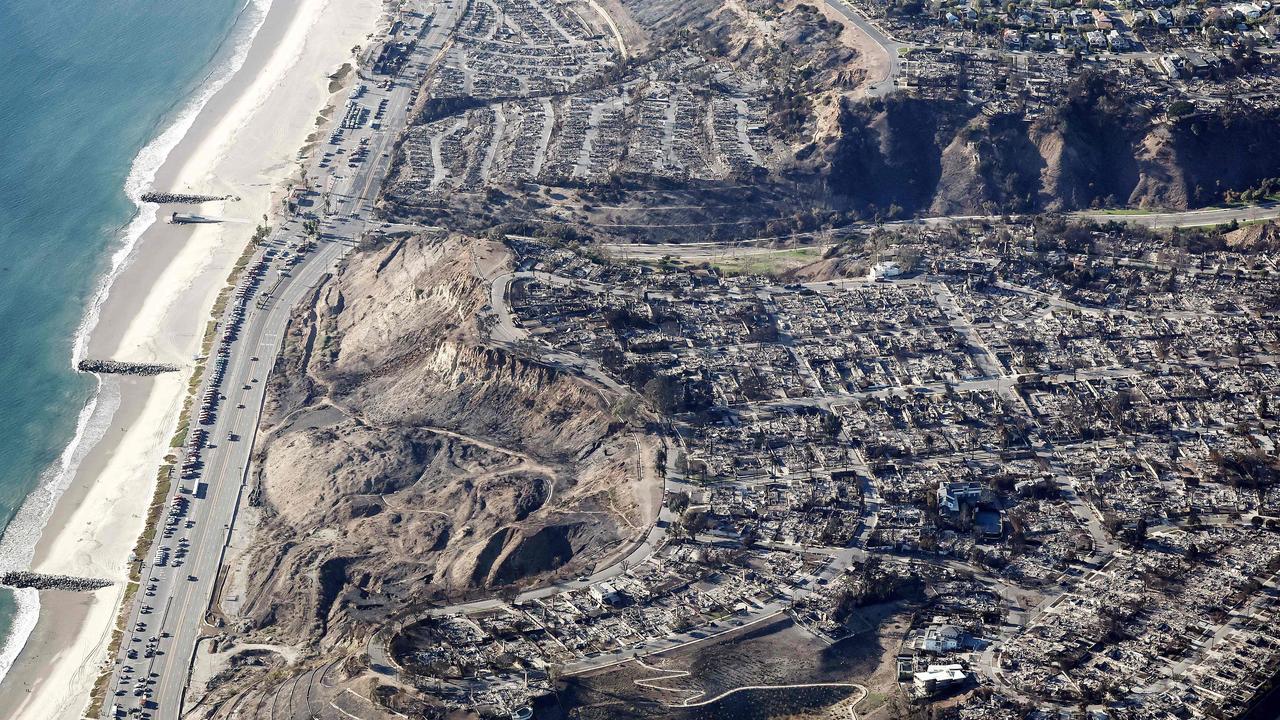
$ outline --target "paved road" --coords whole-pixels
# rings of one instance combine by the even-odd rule
[[[1246,222],[1280,218],[1280,203],[1269,202],[1257,205],[1227,208],[1215,208],[1177,212],[1120,214],[1114,213],[1083,212],[1076,215],[1103,222],[1111,220],[1156,228],[1185,227],[1200,227],[1230,224],[1233,221]]]
[[[199,479],[176,482],[168,504],[172,507],[177,497],[185,498],[188,508],[172,538],[159,534],[142,569],[142,585],[130,617],[114,680],[112,700],[126,708],[140,706],[139,681],[154,680],[152,702],[158,718],[176,718],[185,687],[190,660],[205,621],[205,612],[214,589],[228,534],[244,491],[245,471],[264,397],[265,378],[280,344],[290,310],[341,256],[346,244],[333,240],[321,242],[314,254],[284,277],[274,300],[265,310],[251,309],[229,356],[218,411],[212,425],[194,425],[209,430],[209,444],[203,454],[205,464]],[[283,233],[269,241],[269,246],[280,246],[284,240]],[[190,547],[183,565],[179,554],[182,546]],[[166,562],[157,562],[158,551],[170,555]],[[282,265],[276,261],[269,272],[278,272]],[[157,652],[147,659],[149,645]]]
[[[866,233],[879,228],[903,228],[913,226],[927,226],[934,227],[975,222],[997,222],[1008,216],[1016,221],[1023,216],[967,215],[931,217],[882,223],[857,223],[822,233],[799,233],[782,236],[770,236],[727,242],[651,243],[607,243],[603,246],[613,258],[621,259],[657,260],[667,256],[692,260],[711,260],[781,252],[799,247],[823,251],[837,238]],[[1231,208],[1219,208],[1157,213],[1114,213],[1091,211],[1068,213],[1069,217],[1103,222],[1112,221],[1128,223],[1158,229],[1202,227],[1280,219],[1280,202],[1267,202],[1262,204]]]
[[[533,279],[562,286],[569,284],[598,293],[612,291],[598,283],[587,281],[572,280],[544,272],[505,272],[490,279],[490,305],[498,321],[490,332],[490,340],[496,344],[509,346],[514,348],[530,340],[530,333],[524,328],[517,326],[509,303],[510,289],[513,282],[520,279]],[[608,375],[598,362],[575,354],[542,348],[538,356],[540,362],[565,371],[581,374],[616,392],[627,393],[628,389]]]
[[[887,57],[888,70],[885,76],[875,79],[873,83],[867,87],[867,95],[873,97],[886,95],[894,90],[897,77],[901,74],[901,50],[912,46],[892,39],[844,0],[825,0],[828,7],[845,17],[883,50]]]
[[[142,565],[142,584],[129,612],[126,629],[102,715],[176,719],[181,713],[191,663],[205,624],[231,530],[246,489],[246,471],[265,396],[265,380],[279,349],[291,311],[370,226],[368,219],[388,169],[392,143],[408,122],[408,108],[428,62],[442,50],[462,6],[461,0],[440,2],[432,30],[419,45],[419,50],[390,88],[379,88],[373,79],[356,79],[368,86],[359,101],[373,111],[384,98],[388,106],[379,131],[368,127],[346,130],[338,143],[328,145],[312,159],[307,176],[328,193],[326,215],[320,191],[311,193],[312,209],[324,214],[314,251],[296,256],[287,249],[305,240],[301,217],[286,218],[254,257],[267,262],[266,276],[247,302],[239,335],[230,343],[223,380],[214,387],[207,376],[199,394],[211,387],[219,397],[211,425],[191,424],[209,432],[198,479],[175,483],[166,504],[185,503],[186,509],[170,537],[159,532]],[[367,159],[350,161],[364,140]]]

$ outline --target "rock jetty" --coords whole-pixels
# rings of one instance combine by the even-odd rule
[[[33,588],[39,590],[92,591],[114,584],[106,579],[44,574],[30,571],[11,571],[0,574],[0,585],[16,588]]]
[[[111,360],[104,360],[84,359],[78,365],[78,369],[83,372],[88,372],[104,374],[122,374],[127,375],[150,376],[179,370],[178,366],[164,363],[146,363],[126,362]]]
[[[236,195],[216,196],[159,192],[148,192],[141,196],[142,201],[161,204],[197,204],[207,202],[230,200],[240,200]]]

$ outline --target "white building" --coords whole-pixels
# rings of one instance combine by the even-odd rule
[[[935,624],[927,627],[918,642],[918,646],[922,651],[935,654],[953,651],[961,647],[963,634],[957,627],[947,624]]]
[[[610,582],[602,582],[598,584],[591,586],[588,591],[593,599],[602,604],[616,604],[619,600],[619,596],[615,587]]]
[[[915,673],[913,680],[917,692],[923,695],[929,695],[947,687],[957,685],[964,682],[967,678],[967,673],[960,664],[949,664],[947,665],[930,665],[925,671]]]
[[[896,262],[890,261],[883,261],[875,264],[871,267],[868,273],[868,280],[874,281],[887,280],[901,275],[902,271]]]

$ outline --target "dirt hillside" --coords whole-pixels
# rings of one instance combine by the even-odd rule
[[[637,475],[641,452],[651,453],[654,440],[644,429],[617,418],[603,389],[482,343],[475,316],[488,302],[489,283],[475,274],[480,264],[500,273],[506,260],[502,246],[465,238],[404,237],[356,252],[293,316],[283,354],[272,375],[267,413],[257,452],[254,498],[260,514],[243,607],[247,624],[293,642],[332,644],[362,631],[361,618],[372,619],[407,604],[460,597],[470,590],[525,583],[550,573],[574,573],[601,560],[605,548],[630,539],[649,523],[652,510]]]

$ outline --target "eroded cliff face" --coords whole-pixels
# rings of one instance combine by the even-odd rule
[[[861,214],[906,215],[953,215],[1076,210],[1100,205],[1182,209],[1218,202],[1227,189],[1242,190],[1280,173],[1280,119],[1230,111],[1172,120],[1126,106],[1110,97],[1085,95],[1070,99],[1050,115],[1030,122],[1009,114],[987,115],[964,103],[903,97],[844,104],[834,127],[829,127],[814,169],[827,178],[826,185],[835,202]]]
[[[1264,179],[1280,175],[1280,116],[1238,113],[1218,113],[1182,119],[1176,123],[1155,128],[1143,138],[1138,155],[1139,168],[1143,176],[1130,199],[1131,204],[1182,208],[1218,202],[1224,190],[1245,190]]]
[[[978,117],[954,135],[941,154],[941,175],[927,215],[972,214],[976,208],[998,208],[1021,209],[1033,207],[1038,202],[1045,170],[1049,165],[1019,119],[1010,116]]]
[[[905,213],[920,213],[929,207],[938,192],[944,150],[967,121],[971,111],[961,103],[943,103],[906,98],[864,103],[846,103],[841,107],[839,120],[833,136],[826,138],[825,164],[817,172],[826,174],[829,192],[848,201],[858,210],[888,209],[895,206]]]
[[[463,238],[404,238],[359,251],[294,314],[283,354],[272,375],[268,406],[257,449],[254,498],[260,517],[251,554],[242,560],[246,579],[242,615],[251,632],[266,629],[275,639],[331,646],[367,631],[369,622],[408,605],[457,598],[470,590],[526,583],[553,573],[576,573],[603,559],[604,550],[641,533],[656,512],[648,484],[655,439],[642,427],[616,418],[611,408],[616,399],[586,382],[485,344],[475,317],[489,301],[490,287],[479,268],[491,276],[506,269],[506,250],[498,244]]]

